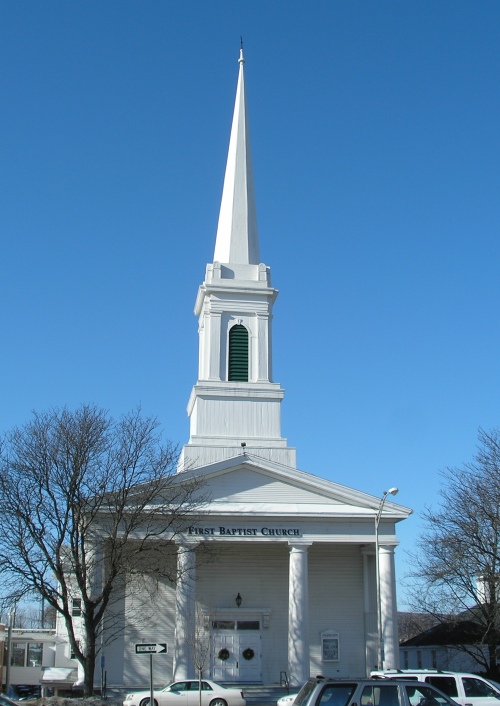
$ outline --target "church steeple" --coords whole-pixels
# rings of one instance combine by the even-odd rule
[[[243,48],[240,48],[239,73],[228,154],[215,248],[214,260],[222,263],[259,264],[260,260],[253,179],[251,152],[245,89]]]
[[[272,361],[271,330],[273,305],[278,293],[271,285],[270,268],[260,261],[255,210],[252,169],[245,93],[243,52],[240,50],[238,83],[213,264],[207,264],[205,279],[199,289],[194,311],[199,319],[199,362],[198,379],[192,390],[187,410],[190,418],[190,437],[182,452],[179,463],[179,470],[198,467],[240,455],[243,451],[295,468],[295,452],[281,435],[280,407],[284,392],[280,385],[272,381]]]

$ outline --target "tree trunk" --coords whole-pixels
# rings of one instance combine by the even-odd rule
[[[96,644],[95,646],[96,639],[95,632],[91,627],[87,631],[87,638],[85,658],[83,668],[84,666],[84,684],[83,686],[84,692],[83,696],[88,697],[93,695],[94,687],[94,676],[96,656]]]
[[[500,676],[497,661],[497,648],[496,644],[488,644],[489,665],[488,674],[489,678],[494,680],[498,680]]]

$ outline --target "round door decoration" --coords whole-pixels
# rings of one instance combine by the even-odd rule
[[[254,650],[250,648],[246,648],[242,653],[243,656],[245,660],[249,661],[249,660],[253,659],[253,658],[255,654]]]
[[[218,657],[221,661],[225,661],[229,658],[230,654],[228,650],[225,648],[223,648],[219,650]]]

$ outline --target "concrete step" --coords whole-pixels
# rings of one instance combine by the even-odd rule
[[[288,694],[289,693],[286,687],[275,685],[249,684],[238,684],[237,686],[243,690],[245,699],[250,706],[265,705],[275,705],[278,699]],[[232,684],[233,687],[237,685]]]

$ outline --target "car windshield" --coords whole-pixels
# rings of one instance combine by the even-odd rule
[[[500,698],[500,683],[490,679],[487,679],[488,683],[491,684],[496,691],[497,692],[495,695]]]
[[[187,691],[188,689],[188,683],[186,682],[177,682],[170,684],[163,688],[162,691]]]
[[[298,694],[294,702],[294,706],[302,706],[302,704],[306,703],[311,693],[314,689],[316,685],[316,680],[309,680],[303,685]]]

